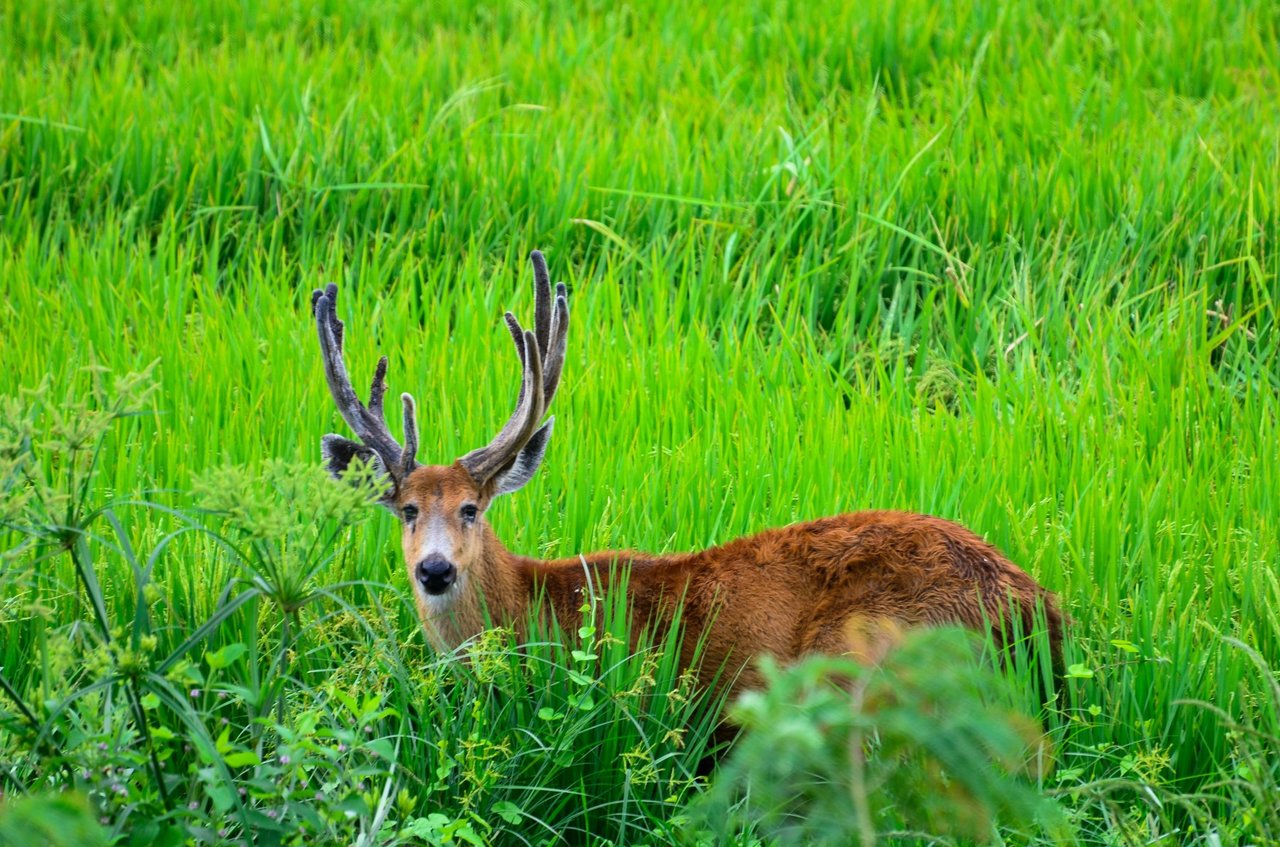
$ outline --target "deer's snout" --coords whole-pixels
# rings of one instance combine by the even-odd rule
[[[454,564],[438,554],[434,554],[419,561],[416,567],[417,579],[427,593],[431,595],[439,595],[445,592],[455,581],[457,572]]]

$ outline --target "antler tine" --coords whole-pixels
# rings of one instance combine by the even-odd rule
[[[535,331],[539,352],[545,360],[547,356],[552,320],[550,280],[544,257],[539,250],[532,250],[529,257],[533,267],[535,279]]]
[[[551,320],[549,350],[544,366],[544,398],[548,409],[554,398],[561,375],[567,346],[568,310],[566,285],[557,282],[554,309]]]
[[[515,410],[496,437],[487,446],[471,451],[459,460],[478,483],[484,484],[510,465],[535,431],[545,411],[542,387],[542,365],[534,332],[524,330],[517,337],[513,328],[513,338],[519,338],[516,344],[523,365],[521,383]]]
[[[370,399],[368,405],[369,412],[380,419],[384,418],[383,407],[383,399],[387,388],[385,378],[389,359],[383,355],[378,361],[370,389]]]
[[[532,250],[529,256],[535,275],[535,333],[544,365],[544,390],[545,402],[549,407],[558,386],[567,339],[567,289],[564,283],[556,283],[554,302],[552,298],[550,279],[544,256],[539,250]]]
[[[509,311],[504,314],[504,319],[512,338],[515,347],[520,358],[522,369],[522,378],[516,403],[517,411],[524,397],[526,386],[523,376],[523,369],[526,357],[526,347],[524,341],[525,331],[514,314]]]
[[[535,314],[533,331],[525,330],[513,314],[507,311],[504,318],[522,364],[522,376],[514,410],[496,437],[486,446],[472,451],[458,460],[482,486],[511,466],[537,430],[558,386],[566,350],[568,317],[567,290],[563,283],[557,284],[554,300],[545,261],[541,253],[535,250],[530,255],[535,277]]]
[[[515,405],[511,415],[503,426],[495,440],[508,437],[519,428],[528,386],[527,371],[527,351],[525,335],[525,331],[515,316],[509,311],[503,315],[521,363],[521,378]]]
[[[418,433],[416,423],[415,405],[413,397],[408,393],[402,393],[401,397],[403,408],[403,422],[405,442],[399,458],[399,465],[402,472],[406,474],[416,466],[416,453],[418,445]]]
[[[376,367],[370,390],[369,406],[365,408],[354,391],[346,368],[342,350],[344,325],[336,316],[337,284],[330,283],[324,290],[312,291],[312,307],[317,327],[326,379],[339,413],[364,444],[375,452],[393,477],[401,477],[412,469],[417,440],[411,399],[405,408],[406,444],[403,450],[388,430],[383,413],[383,399],[386,388],[387,359],[383,356]]]
[[[537,429],[546,411],[542,357],[537,352],[535,332],[526,331],[524,341],[528,366],[526,386],[522,393],[526,395],[526,410],[522,418],[520,427],[510,440],[507,450],[496,450],[497,458],[504,458],[498,465],[498,470],[503,470],[515,460],[516,456],[529,440]],[[502,457],[503,452],[508,452],[508,456]]]

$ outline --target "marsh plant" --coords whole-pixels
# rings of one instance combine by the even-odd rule
[[[1159,759],[1124,757],[1117,777],[1087,782],[1069,762],[1117,754],[1078,748],[1064,688],[1045,705],[1054,733],[1022,715],[1035,699],[995,671],[1002,660],[972,634],[948,629],[908,634],[883,624],[850,634],[859,656],[812,658],[787,669],[763,660],[764,689],[743,695],[726,713],[740,738],[726,751],[723,699],[679,662],[680,616],[660,633],[632,632],[626,594],[585,595],[576,632],[531,615],[524,644],[508,629],[493,627],[449,654],[434,654],[397,623],[394,605],[410,605],[392,586],[339,578],[348,534],[382,492],[370,472],[336,483],[319,467],[274,461],[210,471],[199,480],[185,509],[115,496],[100,483],[101,458],[138,433],[125,428],[147,410],[154,393],[146,371],[109,381],[92,370],[86,395],[55,410],[46,387],[3,403],[5,633],[8,661],[1,671],[0,744],[5,795],[34,797],[6,807],[0,837],[11,840],[32,819],[52,840],[94,838],[140,843],[566,844],[674,839],[689,843],[876,843],[916,838],[948,842],[1091,840],[1090,832],[1122,833],[1129,842],[1184,832],[1219,840],[1277,831],[1266,797],[1277,784],[1276,739],[1267,729],[1280,698],[1272,681],[1241,716],[1209,703],[1187,703],[1220,719],[1235,743],[1232,763],[1203,793],[1183,794],[1158,784]],[[155,578],[194,557],[221,586],[210,603],[195,603],[180,578],[170,585]],[[137,514],[163,517],[162,527],[135,539],[127,527]],[[53,621],[49,604],[74,594],[80,613]],[[1093,671],[1076,662],[1065,672],[1068,684],[1090,678]],[[1265,677],[1262,657],[1236,642]]]
[[[191,553],[178,544],[194,532],[219,543],[223,540],[174,509],[149,500],[115,498],[102,484],[99,472],[107,456],[119,456],[131,435],[119,425],[148,410],[155,386],[148,372],[129,374],[103,388],[103,373],[94,370],[85,398],[51,404],[47,387],[20,398],[5,398],[4,466],[5,581],[10,616],[24,616],[27,626],[6,625],[7,658],[0,681],[15,711],[3,713],[7,790],[18,793],[55,785],[87,794],[102,826],[135,839],[170,839],[184,831],[212,841],[255,829],[283,834],[304,825],[321,830],[329,824],[315,813],[300,819],[298,786],[333,782],[319,775],[323,768],[360,782],[386,770],[361,766],[362,746],[337,768],[339,756],[314,740],[327,728],[345,733],[368,724],[379,709],[362,699],[352,716],[335,710],[277,712],[277,721],[268,720],[268,707],[287,696],[278,664],[252,674],[252,685],[237,685],[231,669],[260,642],[214,645],[209,639],[229,618],[268,595],[250,556],[230,556],[245,572],[229,582],[208,618],[188,630],[172,623],[172,598],[153,574],[171,556]],[[162,512],[170,525],[139,543],[126,528],[139,510]],[[336,501],[317,498],[313,514],[323,525],[346,503],[360,502],[359,489],[336,492]],[[66,621],[51,621],[44,600],[67,593],[85,613]],[[336,797],[329,816],[338,831],[357,831],[369,821],[351,818],[338,806]],[[129,574],[128,582],[105,582],[103,571]],[[269,533],[250,524],[248,534],[258,540]]]
[[[451,655],[430,655],[419,645],[402,643],[378,602],[354,603],[389,591],[385,586],[329,581],[343,536],[379,493],[370,476],[336,484],[321,468],[274,462],[212,471],[199,481],[187,512],[145,500],[105,500],[94,470],[117,423],[144,410],[151,391],[144,373],[117,381],[114,394],[97,394],[47,421],[46,391],[2,402],[12,414],[4,440],[7,636],[21,619],[34,636],[4,670],[0,733],[6,795],[52,789],[83,794],[104,832],[134,843],[313,843],[489,843],[506,831],[531,833],[531,842],[576,843],[603,829],[619,834],[653,827],[672,814],[699,785],[697,766],[710,748],[718,709],[672,659],[679,623],[660,639],[628,632],[625,598],[587,597],[577,632],[563,633],[551,622],[530,622],[537,640],[517,645],[511,632],[495,628]],[[192,555],[230,563],[211,612],[193,625],[177,606],[192,601],[153,578],[156,571]],[[161,510],[174,526],[143,548],[128,534],[126,514],[135,509]],[[60,592],[77,592],[89,613],[68,621],[51,621],[41,599]],[[127,565],[134,579],[116,591],[104,589],[98,569]],[[46,807],[51,826],[81,807]],[[55,582],[68,569],[76,582]]]

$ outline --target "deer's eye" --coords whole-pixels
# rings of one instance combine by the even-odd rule
[[[478,508],[473,504],[466,504],[461,507],[460,514],[462,519],[465,523],[470,524],[474,522],[478,515]]]
[[[402,508],[402,514],[403,520],[407,523],[412,523],[417,519],[419,512],[418,508],[412,505],[408,505]]]

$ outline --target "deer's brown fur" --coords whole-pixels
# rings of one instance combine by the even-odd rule
[[[909,625],[957,623],[979,630],[991,626],[998,642],[1007,637],[1002,623],[1017,615],[1023,632],[1032,632],[1037,608],[1042,609],[1054,654],[1060,650],[1061,618],[1049,594],[994,547],[958,524],[932,516],[892,511],[861,511],[769,530],[698,552],[654,555],[630,551],[603,551],[579,557],[543,560],[510,553],[486,522],[478,525],[474,540],[459,538],[459,596],[450,606],[433,609],[423,591],[415,591],[420,616],[430,636],[442,647],[454,647],[485,629],[486,619],[523,629],[532,597],[541,597],[568,632],[580,626],[585,595],[593,590],[603,593],[625,576],[627,595],[637,623],[661,628],[670,621],[677,601],[683,600],[684,661],[691,661],[695,643],[706,634],[700,672],[708,679],[722,667],[732,675],[740,670],[735,689],[751,687],[758,681],[748,659],[766,653],[788,662],[812,653],[839,653],[849,649],[847,625],[852,617],[883,618]],[[406,503],[441,499],[446,508],[481,496],[461,466],[418,468],[405,483],[401,497]]]
[[[689,663],[698,640],[705,641],[700,667],[704,680],[723,670],[736,679],[734,690],[758,683],[750,658],[767,653],[787,663],[809,654],[850,651],[850,621],[885,619],[909,626],[954,623],[991,632],[1000,645],[1014,632],[1030,633],[1039,619],[1044,621],[1055,662],[1060,654],[1063,621],[1050,594],[990,544],[956,523],[925,515],[886,511],[857,512],[769,530],[699,552],[657,555],[615,550],[548,562],[510,553],[482,516],[494,498],[525,485],[541,462],[554,420],[541,421],[558,384],[567,327],[567,291],[560,285],[553,305],[542,256],[533,254],[537,287],[536,330],[526,332],[508,312],[507,322],[525,371],[514,414],[493,442],[447,466],[417,466],[413,400],[404,394],[406,445],[401,449],[382,420],[385,361],[379,365],[367,408],[354,395],[341,358],[342,325],[335,316],[336,286],[312,297],[328,379],[342,415],[361,437],[361,444],[333,435],[325,437],[324,452],[331,471],[340,477],[355,456],[372,462],[386,472],[392,487],[383,503],[403,520],[402,547],[417,607],[427,633],[438,646],[452,648],[481,632],[489,620],[523,629],[535,597],[567,628],[577,629],[588,593],[604,593],[624,579],[635,623],[664,629],[680,603],[686,631],[682,659]]]

